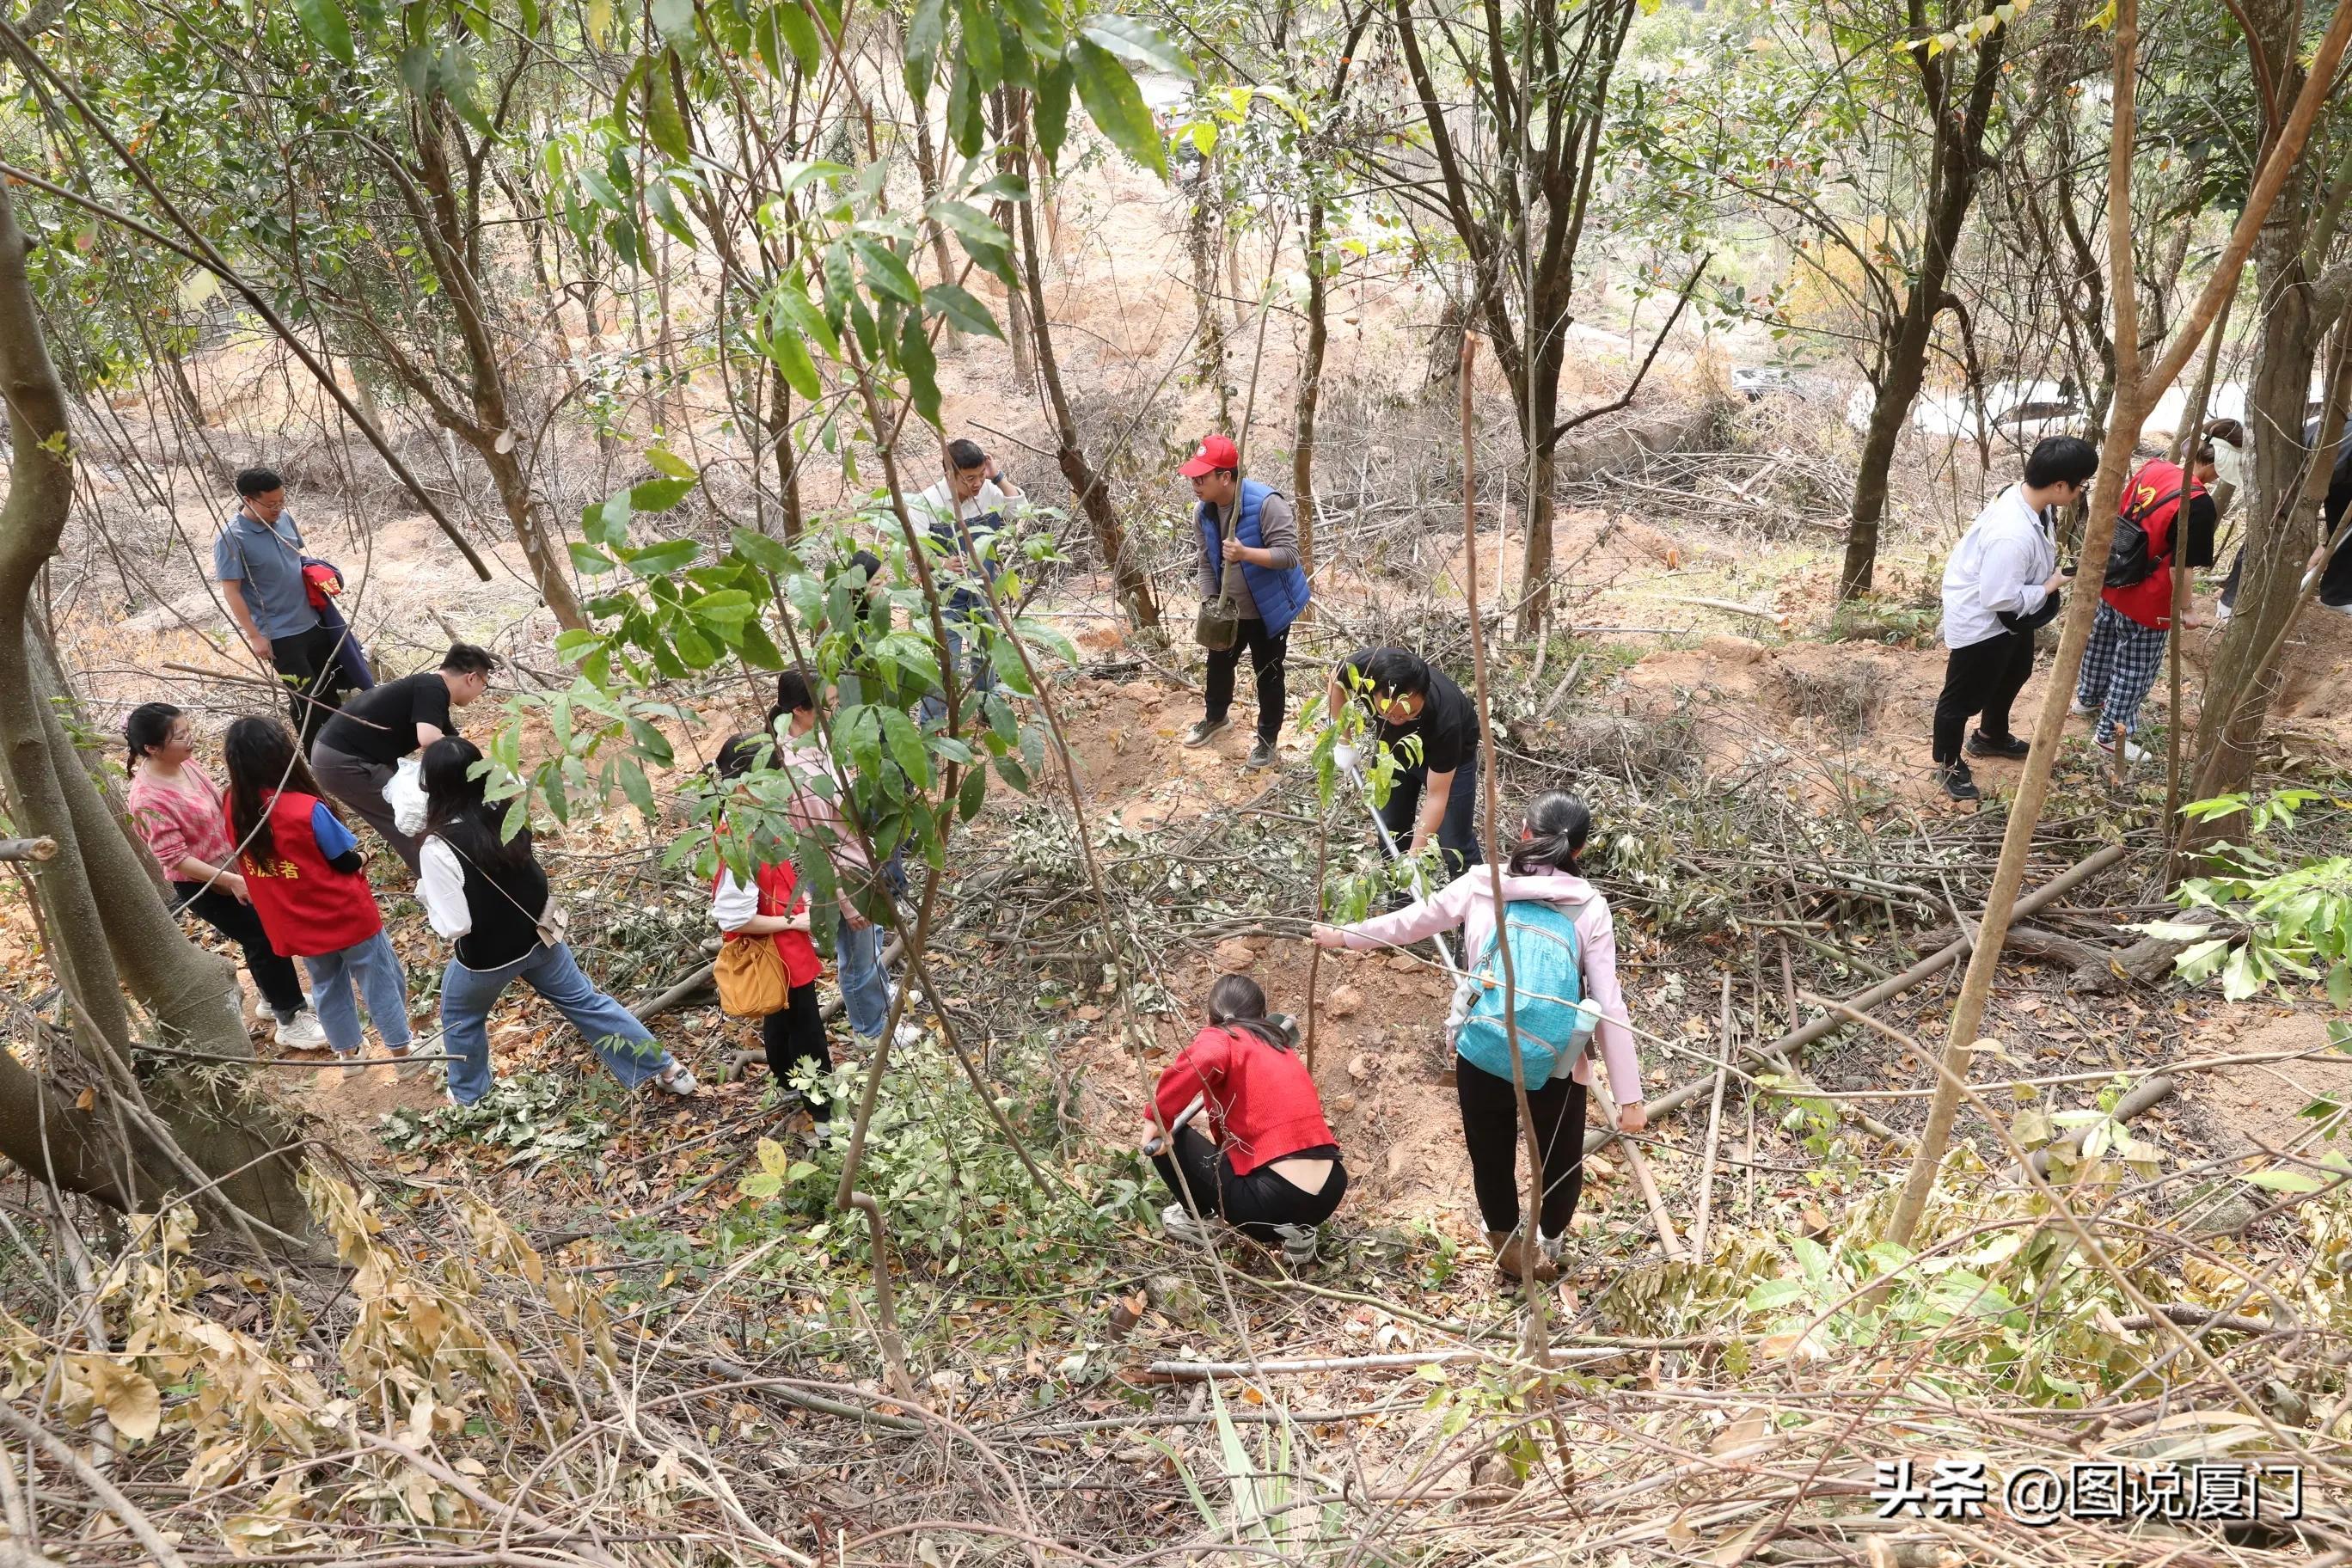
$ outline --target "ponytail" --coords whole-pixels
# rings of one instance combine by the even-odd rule
[[[133,709],[126,719],[124,731],[129,763],[133,768],[151,752],[168,743],[173,723],[182,714],[182,710],[169,703],[149,702]]]
[[[1212,1025],[1245,1031],[1277,1049],[1291,1050],[1293,1043],[1286,1029],[1267,1018],[1265,996],[1257,983],[1244,974],[1229,973],[1219,975],[1210,987],[1206,1000],[1207,1016]]]
[[[1528,805],[1524,819],[1524,837],[1509,851],[1508,868],[1513,875],[1529,875],[1556,870],[1582,876],[1580,857],[1591,832],[1591,814],[1582,802],[1560,791],[1548,791],[1536,797]]]

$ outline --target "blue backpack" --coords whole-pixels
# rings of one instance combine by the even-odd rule
[[[1455,1041],[1458,1053],[1475,1067],[1508,1081],[1514,1078],[1501,954],[1501,942],[1508,941],[1520,1058],[1528,1088],[1539,1087],[1552,1076],[1561,1058],[1578,1054],[1591,1033],[1594,1011],[1584,1005],[1580,969],[1580,947],[1572,910],[1549,903],[1528,900],[1507,903],[1496,931],[1467,977],[1475,993]]]

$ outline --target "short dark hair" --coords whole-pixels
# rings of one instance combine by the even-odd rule
[[[2087,484],[2098,468],[2098,451],[2088,442],[2078,437],[2055,436],[2045,437],[2036,444],[2028,458],[2023,476],[2026,486],[2040,489],[2061,483],[2079,486]]]
[[[469,643],[457,642],[450,645],[438,666],[441,670],[453,674],[489,674],[498,667],[499,659],[486,649]]]
[[[805,676],[799,669],[789,669],[779,674],[776,684],[776,699],[770,716],[771,721],[788,713],[813,710],[815,705],[813,690]]]
[[[134,763],[167,742],[173,724],[183,712],[178,707],[165,702],[149,702],[133,709],[125,721],[124,737],[130,763]]]
[[[1431,688],[1430,667],[1422,657],[1403,648],[1386,647],[1373,651],[1355,668],[1369,681],[1375,693],[1389,693],[1400,696],[1425,696]]]
[[[2218,440],[2235,447],[2242,447],[2245,441],[2245,431],[2242,422],[2233,418],[2223,418],[2208,422],[2203,434],[2210,440]]]
[[[264,467],[254,467],[239,470],[235,479],[235,486],[240,497],[248,499],[284,489],[284,480],[276,470]]]
[[[720,749],[713,765],[719,779],[729,780],[738,778],[748,773],[765,756],[772,758],[775,743],[768,732],[749,731],[733,736]]]
[[[988,460],[987,453],[979,444],[968,438],[956,438],[947,443],[946,453],[950,464],[958,471],[965,471],[983,466]]]

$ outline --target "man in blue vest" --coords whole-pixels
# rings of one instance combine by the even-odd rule
[[[1209,651],[1204,716],[1181,739],[1186,747],[1199,747],[1227,728],[1240,656],[1246,647],[1255,674],[1258,736],[1244,763],[1253,770],[1275,765],[1286,703],[1285,667],[1288,629],[1309,601],[1308,581],[1299,563],[1296,520],[1288,499],[1260,481],[1239,478],[1239,453],[1230,438],[1213,434],[1204,438],[1192,459],[1180,468],[1200,502],[1194,518],[1202,546],[1201,577],[1203,600],[1230,595],[1239,618],[1239,634],[1231,648]]]

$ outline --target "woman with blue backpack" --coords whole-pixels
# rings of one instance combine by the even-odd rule
[[[1554,790],[1531,802],[1501,879],[1512,984],[1509,990],[1543,1179],[1535,1275],[1552,1279],[1581,1192],[1587,1094],[1592,1073],[1590,1043],[1597,1033],[1619,1109],[1619,1130],[1635,1133],[1647,1124],[1637,1058],[1615,963],[1613,922],[1604,897],[1581,876],[1579,858],[1591,833],[1591,814],[1581,802]],[[1345,926],[1316,925],[1312,938],[1321,947],[1358,949],[1404,946],[1458,927],[1464,931],[1466,1013],[1455,1032],[1457,1095],[1486,1236],[1500,1272],[1516,1280],[1528,1271],[1517,1158],[1520,1133],[1491,868],[1469,868],[1434,895],[1392,913]]]

